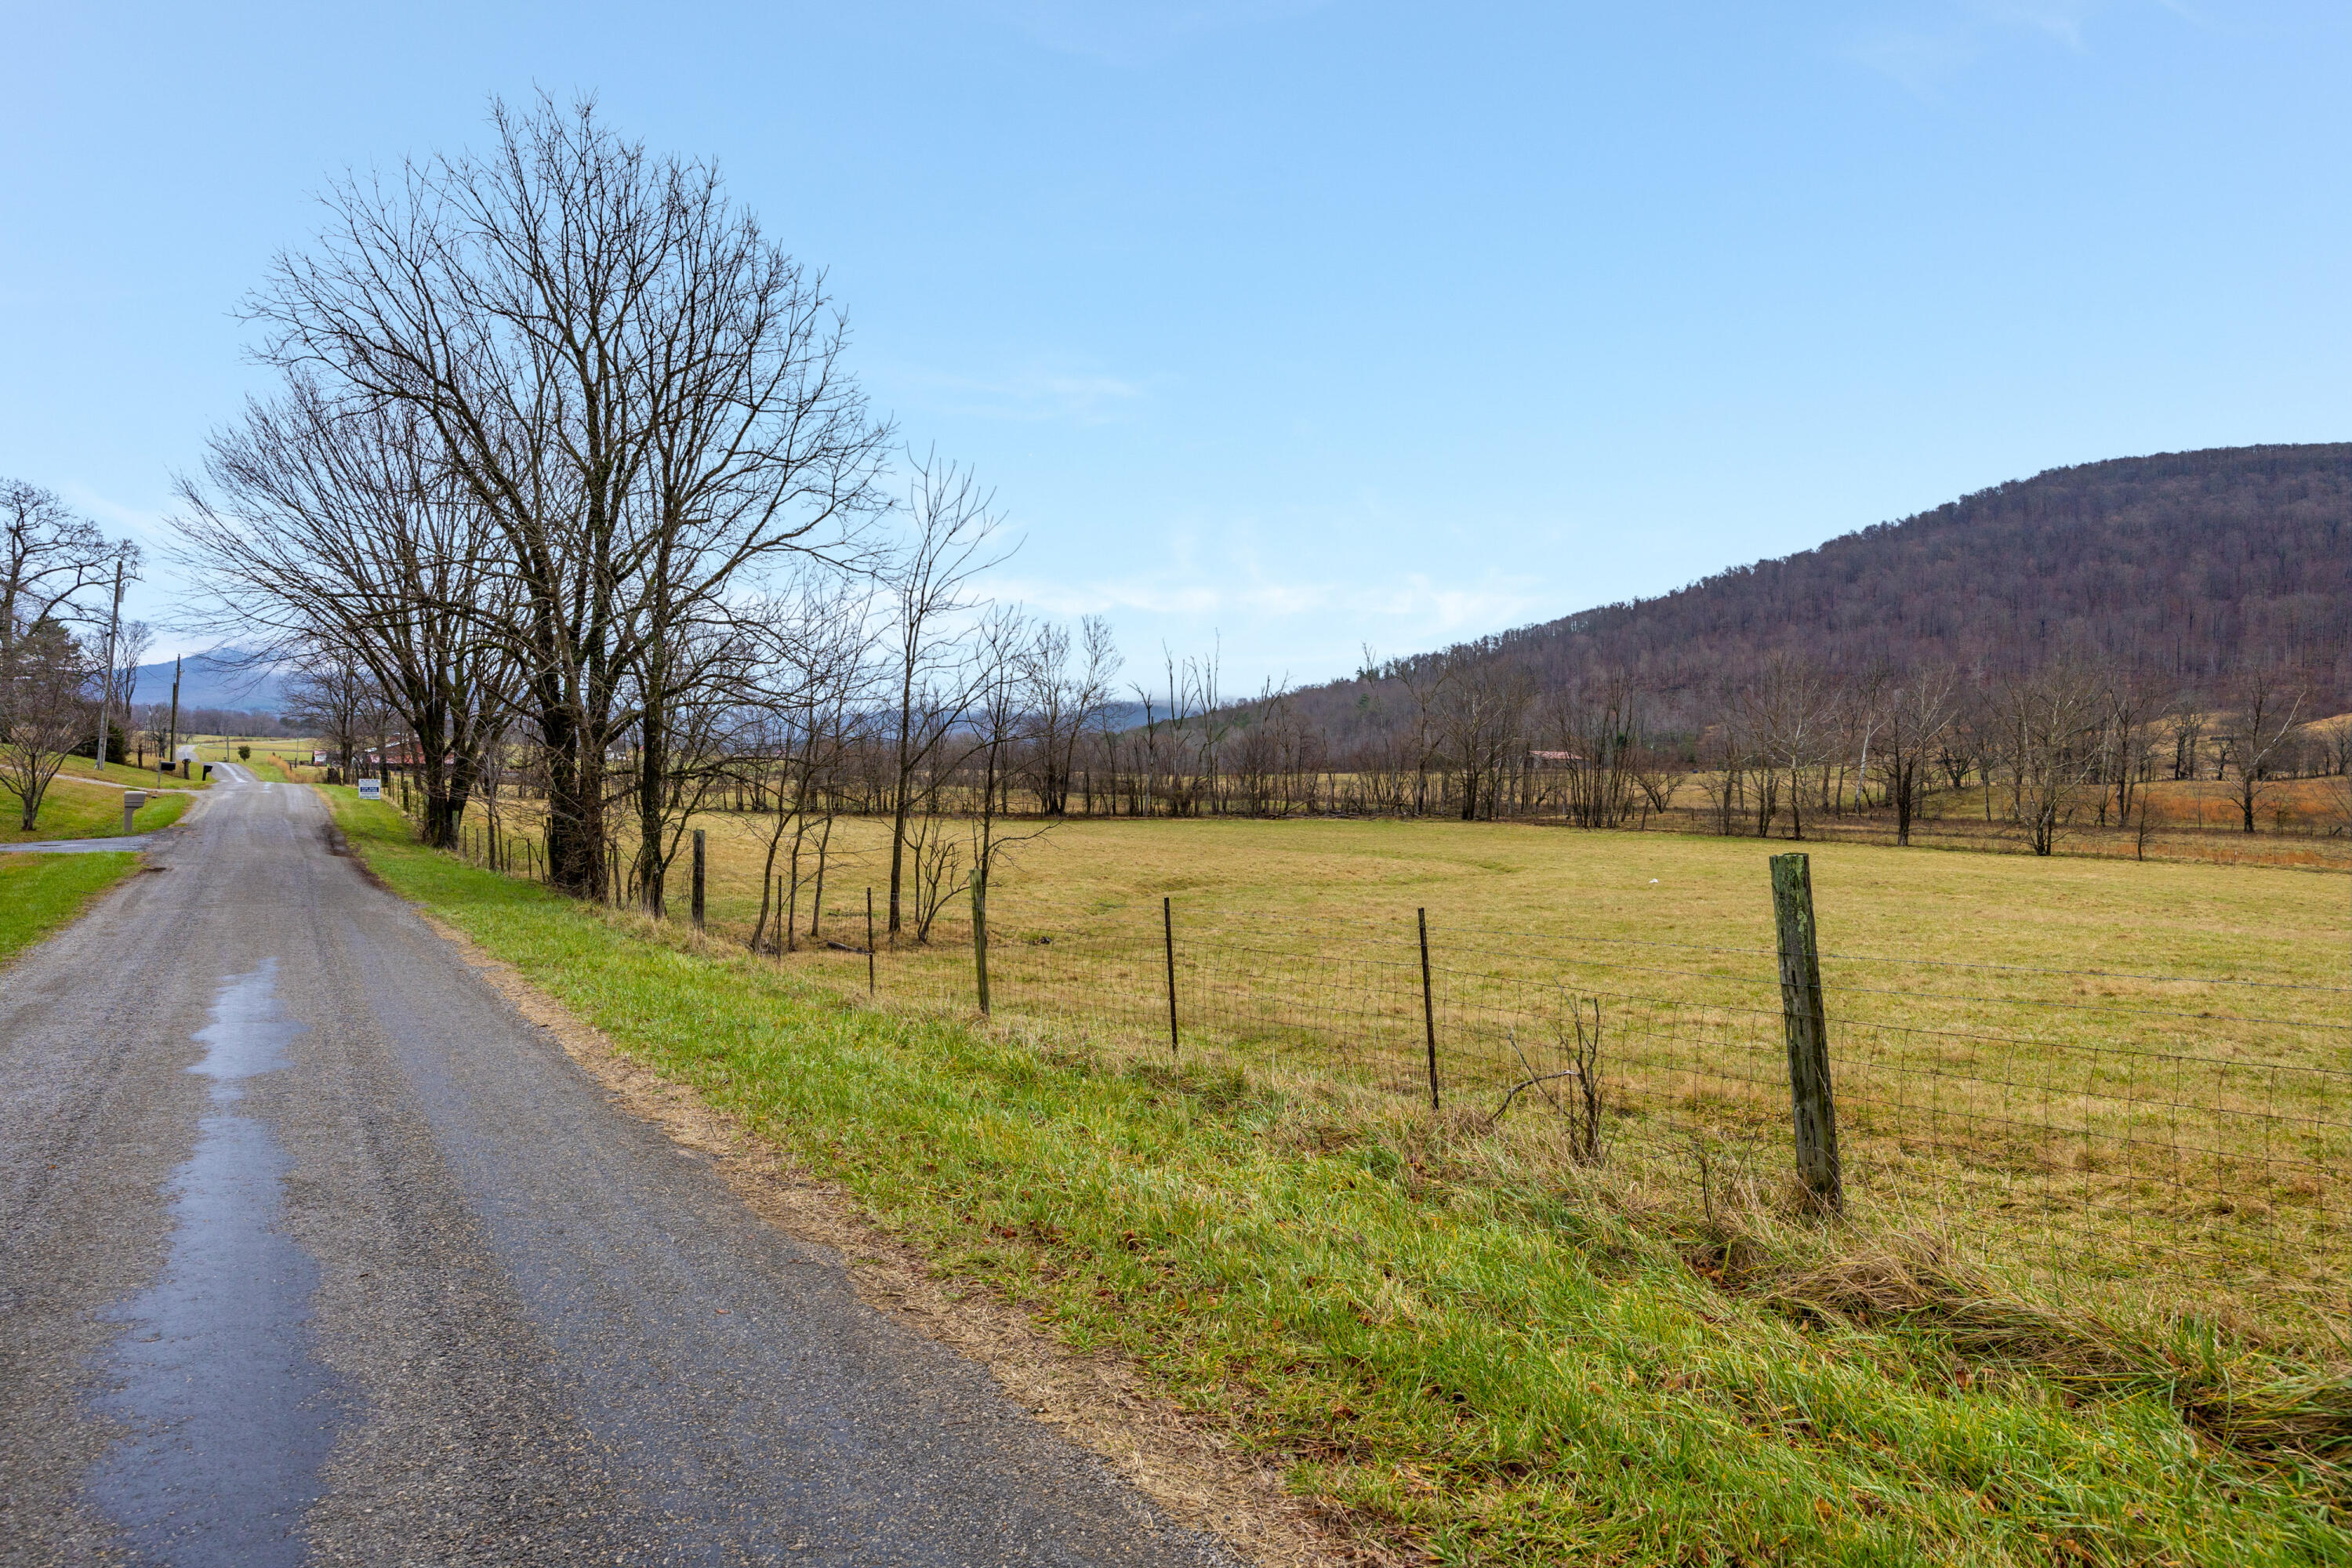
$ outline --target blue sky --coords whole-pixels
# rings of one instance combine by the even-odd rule
[[[1386,5],[1301,0],[978,0],[851,5],[37,6],[11,2],[11,89],[0,110],[0,472],[51,485],[111,525],[160,539],[170,482],[258,381],[232,310],[279,247],[301,244],[330,174],[480,142],[488,96],[593,90],[618,130],[722,163],[734,194],[830,280],[850,314],[860,375],[908,437],[977,464],[1026,542],[995,586],[1054,614],[1110,616],[1134,669],[1219,644],[1229,686],[1345,673],[1363,644],[1402,653],[1681,584],[2057,464],[2178,447],[2352,437],[2352,5],[2214,0],[1895,0],[1892,3]],[[160,620],[175,595],[161,570],[138,606]]]

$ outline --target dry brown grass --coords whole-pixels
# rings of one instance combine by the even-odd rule
[[[2345,963],[2352,939],[2340,878],[2276,869],[1943,854],[1862,845],[1811,844],[1849,1184],[1856,1205],[1895,1226],[1921,1213],[1997,1241],[2008,1263],[2073,1296],[2106,1301],[2205,1290],[2302,1338],[2337,1316],[2352,1250],[2352,1026]],[[1253,1069],[1325,1079],[1413,1105],[1427,1093],[1413,910],[1430,910],[1442,1075],[1449,1104],[1488,1110],[1520,1079],[1556,1069],[1566,999],[1600,1000],[1618,1159],[1655,1184],[1783,1175],[1787,1117],[1766,858],[1787,845],[1705,837],[1423,822],[1074,822],[1020,849],[994,887],[991,971],[998,1014],[1060,1020],[1145,1050],[1167,1048],[1160,899],[1174,899],[1184,1049],[1213,1049]],[[969,925],[960,900],[943,913],[929,944],[904,942],[879,960],[882,995],[901,1005],[967,1016],[974,1007]],[[710,941],[741,942],[757,917],[764,821],[717,812],[698,819],[710,837]],[[864,943],[864,891],[887,876],[882,825],[838,824],[815,940]],[[807,943],[813,889],[803,889],[793,970],[845,993],[865,990],[865,958]],[[1552,1112],[1541,1088],[1523,1093],[1514,1117]]]

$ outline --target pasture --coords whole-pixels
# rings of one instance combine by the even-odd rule
[[[992,1014],[1068,1024],[1137,1054],[1176,1052],[1406,1105],[1424,1101],[1433,1035],[1448,1115],[1485,1116],[1529,1079],[1514,1115],[1559,1115],[1580,1017],[1594,1021],[1611,1166],[1656,1196],[1711,1210],[1723,1199],[1786,1205],[1790,1113],[1767,859],[1794,847],[1810,852],[1853,1211],[1882,1228],[1948,1231],[2001,1269],[2121,1310],[2200,1301],[2260,1331],[2318,1342],[2338,1327],[2352,1237],[2352,924],[2341,875],[2262,868],[1958,854],[1931,849],[1423,821],[1076,821],[1012,846],[991,884],[989,963]],[[825,848],[821,907],[813,843],[792,887],[789,837],[774,857],[762,950],[789,906],[793,952],[764,957],[847,996],[867,991],[866,890],[887,925],[887,825],[844,818]],[[978,998],[968,899],[942,896],[926,942],[914,939],[911,891],[907,931],[871,966],[877,1000],[937,1014],[973,1016]],[[740,945],[760,924],[770,817],[711,812],[695,819],[709,837],[708,940]],[[684,853],[669,880],[670,920],[684,922],[690,895]],[[1431,981],[1423,990],[1418,931],[1426,911]],[[1171,967],[1178,1039],[1168,1035]]]

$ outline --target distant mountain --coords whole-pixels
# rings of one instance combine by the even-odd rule
[[[276,714],[283,700],[279,678],[274,669],[247,667],[242,652],[224,649],[184,658],[181,666],[180,702],[184,710],[199,708]],[[169,659],[138,667],[132,701],[140,703],[169,701],[172,694],[173,663]]]
[[[1808,552],[1729,569],[1663,597],[1605,605],[1472,644],[1554,686],[1601,668],[1629,672],[1654,694],[1698,699],[1780,653],[1800,655],[1833,672],[1889,661],[1950,660],[1986,674],[2032,664],[2063,650],[2150,670],[2193,690],[2215,686],[2248,658],[2280,663],[2334,711],[2352,705],[2352,443],[2222,448],[2112,460],[2059,468],[1980,491],[1921,514],[1839,537]],[[1306,717],[1337,738],[1363,726],[1381,707],[1365,681],[1340,680],[1297,694]]]

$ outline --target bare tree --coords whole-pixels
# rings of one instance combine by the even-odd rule
[[[95,524],[79,516],[50,490],[18,480],[0,480],[0,674],[9,668],[19,638],[47,620],[67,621],[75,596],[106,578],[124,549],[109,542]]]
[[[483,631],[515,605],[512,583],[499,564],[499,535],[486,509],[441,466],[437,433],[411,405],[338,409],[309,378],[298,376],[277,403],[249,402],[241,424],[209,443],[205,486],[183,479],[178,527],[194,575],[261,641],[256,657],[289,658],[389,702],[415,744],[425,841],[442,847],[455,843],[487,744],[508,722],[518,675],[511,645]],[[322,703],[319,717],[353,711],[345,690],[329,700],[315,679],[305,689]],[[349,743],[349,724],[338,720],[331,731]]]
[[[807,931],[815,940],[823,915],[823,893],[843,769],[851,749],[860,739],[872,674],[869,665],[877,627],[869,602],[853,582],[811,578],[765,603],[746,620],[756,631],[762,663],[753,684],[763,722],[753,750],[762,769],[776,769],[776,809],[765,847],[762,902],[750,943],[758,952],[770,925],[770,900],[781,848],[790,834],[783,892],[774,922],[776,951],[789,951],[795,943],[804,852],[814,852],[814,889]]]
[[[992,550],[1001,519],[992,510],[993,494],[982,489],[970,470],[932,455],[909,459],[912,471],[906,508],[911,537],[883,575],[892,606],[892,829],[887,932],[895,941],[905,927],[902,896],[918,775],[931,763],[969,706],[971,676],[952,638],[971,608],[972,580],[1004,557]]]
[[[1631,816],[1635,806],[1636,755],[1642,747],[1636,694],[1630,679],[1621,675],[1601,675],[1554,694],[1549,708],[1549,721],[1558,748],[1564,753],[1560,765],[1564,789],[1563,809],[1570,823],[1587,827],[1616,827]]]
[[[152,627],[143,621],[133,620],[121,623],[116,634],[110,682],[121,708],[124,727],[139,749],[138,763],[143,766],[143,744],[139,742],[143,731],[136,701],[139,668],[153,641]]]
[[[1754,749],[1745,731],[1739,709],[1731,706],[1703,738],[1702,760],[1705,769],[1702,778],[1717,834],[1727,837],[1734,835],[1747,810],[1747,792]]]
[[[983,1016],[991,1011],[988,968],[988,898],[992,877],[1009,845],[1037,837],[1034,832],[1009,839],[999,830],[1000,792],[1010,773],[1013,749],[1027,728],[1023,699],[1032,689],[1031,675],[1035,656],[1035,633],[1019,611],[1000,608],[987,616],[974,631],[970,761],[975,772],[969,873],[971,905],[977,999]]]
[[[283,684],[282,718],[289,723],[300,727],[320,741],[346,782],[355,776],[354,762],[368,731],[373,680],[365,670],[331,647],[315,647],[296,657],[292,673]]]
[[[1784,785],[1791,820],[1791,838],[1803,838],[1803,770],[1825,753],[1833,718],[1832,704],[1817,672],[1801,660],[1777,657],[1768,662],[1744,696],[1745,727],[1755,747],[1766,790],[1759,816],[1759,837],[1769,830],[1774,786]]]
[[[636,795],[660,790],[669,724],[636,704],[668,700],[678,665],[663,649],[752,574],[797,553],[844,550],[875,501],[872,480],[887,440],[841,366],[845,331],[821,280],[764,238],[752,218],[728,205],[711,166],[651,154],[605,131],[589,100],[563,111],[544,99],[528,114],[493,104],[497,145],[487,158],[446,157],[409,164],[393,183],[346,181],[329,194],[329,227],[307,254],[284,256],[248,313],[265,328],[267,359],[323,378],[336,405],[413,408],[436,437],[438,462],[496,530],[515,608],[485,624],[515,655],[547,773],[550,880],[583,895],[607,887],[606,757],[633,732],[641,738]]]
[[[1040,812],[1048,816],[1066,816],[1079,740],[1109,707],[1112,679],[1121,664],[1108,622],[1091,615],[1081,621],[1076,665],[1072,666],[1073,639],[1067,628],[1041,623],[1023,661],[1028,731],[1034,757],[1033,778]]]
[[[2026,675],[2007,679],[1995,687],[1991,701],[2004,737],[2012,784],[2012,809],[2035,855],[2047,856],[2072,818],[2077,792],[2096,775],[2103,698],[2099,681],[2080,662],[2059,658]]]
[[[2242,812],[2243,832],[2255,833],[2255,808],[2271,784],[2273,765],[2297,728],[2304,700],[2302,693],[2283,688],[2270,670],[2252,668],[2240,676],[2231,693],[2231,729],[2220,739],[2224,751],[2224,765],[2236,780],[2235,795]]]
[[[1934,761],[1949,734],[1958,711],[1958,672],[1948,665],[1916,670],[1891,682],[1883,691],[1879,707],[1879,770],[1887,797],[1896,810],[1897,845],[1909,845],[1913,824],[1929,784]]]
[[[1441,745],[1461,784],[1461,820],[1469,821],[1497,815],[1503,773],[1524,749],[1526,713],[1535,693],[1528,673],[1493,658],[1489,650],[1474,645],[1447,654],[1444,677],[1432,705]]]
[[[65,759],[85,736],[90,710],[84,692],[96,670],[88,652],[59,620],[46,617],[21,632],[13,645],[4,683],[0,687],[0,789],[16,799],[23,831],[36,831],[39,812],[50,784]]]
[[[2171,694],[2154,676],[2127,668],[2116,671],[2105,684],[2103,691],[2104,754],[2100,763],[2114,805],[2118,826],[2128,821],[2141,774],[2147,768],[2155,723],[2168,704]]]

